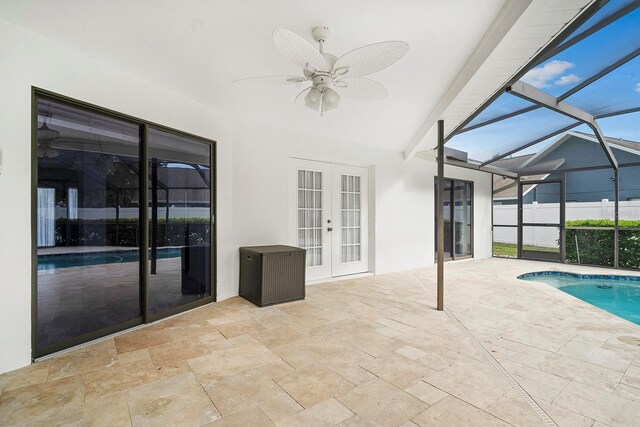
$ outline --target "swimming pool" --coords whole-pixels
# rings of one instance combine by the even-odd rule
[[[591,304],[632,322],[640,325],[640,277],[611,275],[586,275],[562,272],[545,271],[524,274],[517,278],[524,280],[541,281]]]
[[[122,251],[107,251],[80,253],[41,255],[38,256],[38,271],[46,271],[63,268],[117,263],[138,262],[139,258],[139,250],[124,250]],[[172,258],[181,256],[181,247],[174,248],[158,248],[158,259]]]

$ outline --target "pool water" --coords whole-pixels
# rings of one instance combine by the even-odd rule
[[[125,250],[123,251],[109,251],[82,253],[43,255],[38,255],[38,271],[46,271],[63,268],[117,263],[138,262],[139,258],[139,250]],[[158,248],[158,259],[172,258],[181,256],[181,248]]]
[[[538,272],[525,274],[518,277],[520,279],[544,282],[580,299],[629,321],[640,324],[640,277],[608,275],[584,275],[560,272]]]

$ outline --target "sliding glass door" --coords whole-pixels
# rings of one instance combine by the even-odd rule
[[[444,255],[446,259],[456,259],[469,257],[473,256],[473,183],[466,181],[449,179],[445,179],[444,184],[444,221],[445,225],[444,240]],[[435,231],[434,235],[437,236],[437,217],[438,213],[437,204],[437,187],[438,183],[436,177],[435,181],[434,194],[435,218]],[[437,239],[434,239],[436,256],[437,254]]]
[[[455,226],[454,231],[454,250],[455,256],[459,258],[472,256],[472,182],[454,180],[453,183],[453,199],[454,213],[453,217]]]
[[[33,340],[34,358],[211,301],[214,272],[213,178],[214,146],[211,142],[47,94],[37,95],[34,114],[34,155],[38,164],[33,186],[35,263]]]

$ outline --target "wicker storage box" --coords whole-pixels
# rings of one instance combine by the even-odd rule
[[[261,307],[305,298],[305,264],[306,250],[296,247],[280,245],[272,245],[268,246],[240,247],[240,269],[239,292],[240,296]]]

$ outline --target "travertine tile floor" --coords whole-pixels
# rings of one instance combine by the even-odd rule
[[[434,311],[435,269],[429,269],[309,286],[307,300],[260,309],[239,298],[214,304],[0,376],[0,425],[167,425],[220,426],[387,425],[395,426],[436,425],[554,425],[567,426],[640,425],[640,328],[542,283],[516,280],[518,273],[552,269],[602,272],[606,270],[511,260],[492,259],[447,263],[446,302],[449,313]]]

